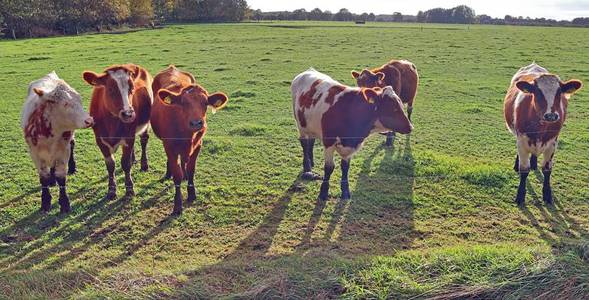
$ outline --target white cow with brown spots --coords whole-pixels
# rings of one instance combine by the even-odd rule
[[[73,133],[75,129],[91,127],[94,123],[93,119],[83,108],[80,95],[64,81],[59,78],[56,73],[53,72],[30,84],[27,98],[22,113],[21,124],[30,152],[31,157],[38,171],[42,192],[42,201],[41,210],[47,212],[51,207],[51,195],[48,188],[57,182],[60,189],[59,203],[61,208],[61,213],[70,212],[70,204],[66,189],[66,177],[69,161],[73,161]]]

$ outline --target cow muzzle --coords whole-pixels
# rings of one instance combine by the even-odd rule
[[[130,123],[134,121],[135,121],[136,115],[134,110],[130,109],[131,110],[123,110],[119,112],[119,116],[120,120],[124,123]]]
[[[548,113],[543,116],[543,120],[546,122],[551,122],[549,123],[556,122],[560,119],[560,116],[556,113]]]
[[[82,128],[89,128],[94,126],[94,119],[92,117],[88,117],[88,118],[84,120],[84,127]]]

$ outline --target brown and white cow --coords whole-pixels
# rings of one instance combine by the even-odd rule
[[[370,70],[365,68],[362,72],[352,71],[352,75],[356,80],[358,86],[367,88],[392,86],[394,90],[401,99],[403,103],[407,104],[407,110],[409,121],[411,118],[414,101],[417,93],[417,89],[419,82],[419,77],[417,69],[413,63],[405,60],[393,60],[381,67]],[[387,135],[386,145],[391,147],[394,139],[394,132],[390,132],[385,134]]]
[[[155,77],[152,87],[156,98],[151,115],[151,123],[155,135],[162,140],[167,156],[167,169],[166,178],[172,176],[175,184],[175,193],[173,214],[178,215],[182,213],[182,202],[181,183],[184,178],[188,180],[187,197],[188,203],[192,203],[196,198],[196,190],[194,184],[194,176],[197,159],[202,147],[202,141],[207,129],[206,114],[208,106],[215,110],[223,108],[229,99],[222,93],[209,94],[203,87],[196,83],[195,78],[189,73],[178,70],[175,66],[170,66]]]
[[[42,194],[41,210],[46,212],[51,209],[51,196],[49,188],[57,182],[60,190],[59,202],[62,214],[70,211],[70,204],[66,189],[66,170],[72,166],[73,156],[73,133],[75,129],[86,128],[92,126],[94,122],[92,118],[83,108],[80,95],[64,81],[59,78],[56,73],[53,72],[30,84],[27,98],[22,113],[21,124],[30,152],[31,157],[36,167],[40,179]],[[70,173],[75,170],[69,169]]]
[[[104,157],[108,173],[109,185],[107,199],[116,199],[115,162],[113,157],[119,146],[123,147],[121,164],[125,174],[126,196],[134,196],[133,182],[131,176],[131,168],[134,158],[134,144],[136,135],[140,135],[142,148],[141,171],[148,171],[148,164],[146,150],[148,139],[148,129],[153,97],[151,89],[152,78],[146,69],[133,64],[117,65],[109,67],[99,74],[89,71],[83,73],[84,80],[94,87],[90,107],[90,114],[94,119],[95,123],[94,130],[96,142]]]
[[[411,133],[413,126],[403,111],[401,100],[390,86],[383,88],[364,88],[348,87],[313,69],[311,69],[299,75],[293,80],[291,88],[293,100],[293,108],[300,135],[300,142],[303,149],[303,179],[310,179],[317,178],[312,172],[313,162],[313,148],[316,138],[321,139],[324,147],[325,163],[323,181],[319,198],[324,201],[328,198],[330,177],[335,167],[333,153],[337,152],[342,158],[341,164],[342,174],[341,186],[342,192],[341,199],[350,199],[348,180],[348,172],[351,158],[361,147],[367,137],[374,132],[394,131],[404,134]]]
[[[553,165],[553,159],[557,145],[558,138],[566,118],[568,102],[573,94],[583,86],[579,80],[572,80],[564,82],[556,75],[550,73],[544,68],[534,63],[519,70],[512,79],[511,84],[506,96],[504,104],[504,116],[508,128],[517,138],[517,155],[514,168],[520,175],[520,182],[516,200],[519,205],[525,204],[526,188],[526,182],[530,169],[537,170],[537,158],[541,153],[543,156],[542,169],[544,177],[543,198],[545,202],[551,204],[553,200],[550,178]]]

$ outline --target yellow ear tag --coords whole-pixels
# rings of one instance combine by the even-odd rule
[[[172,101],[171,96],[167,96],[169,97],[166,97],[163,101],[168,104],[172,104]]]

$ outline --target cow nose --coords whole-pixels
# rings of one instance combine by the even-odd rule
[[[202,129],[204,124],[203,120],[192,120],[194,121],[190,121],[190,127],[193,129],[198,130]]]
[[[94,121],[92,117],[87,118],[85,121],[84,119],[84,123],[86,127],[87,128],[92,127],[94,125]]]
[[[133,116],[133,111],[131,110],[126,110],[128,111],[123,111],[122,114],[123,117],[129,118]]]
[[[544,115],[544,120],[550,122],[554,122],[559,120],[559,115],[555,113],[548,113]]]

